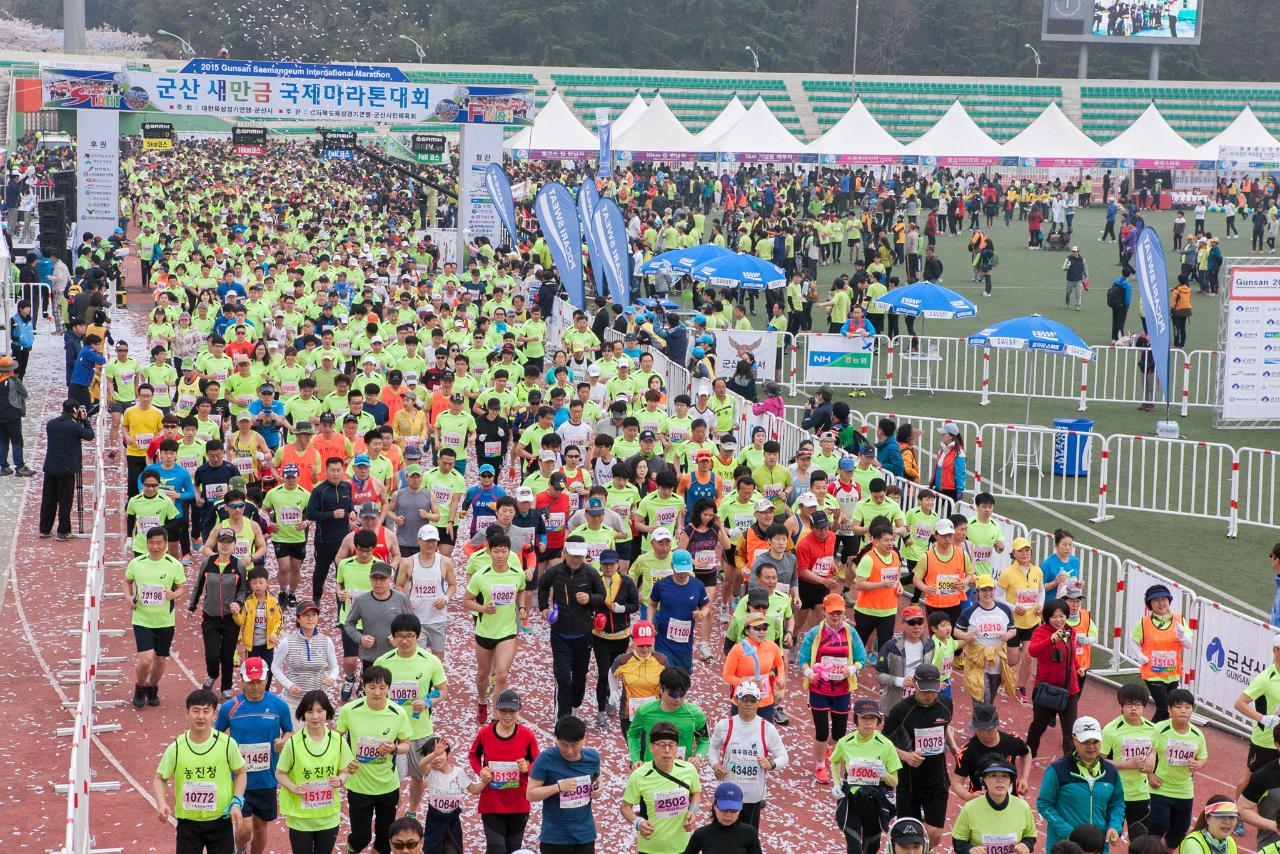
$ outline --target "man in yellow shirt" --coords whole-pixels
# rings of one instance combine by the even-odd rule
[[[138,493],[138,478],[147,464],[147,451],[152,441],[161,431],[163,415],[160,409],[151,405],[155,390],[149,383],[141,383],[137,389],[136,404],[126,409],[122,418],[127,469],[127,494],[129,498]]]

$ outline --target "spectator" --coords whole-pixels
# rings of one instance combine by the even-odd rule
[[[1035,807],[1046,822],[1046,847],[1051,848],[1061,840],[1067,839],[1076,827],[1083,824],[1092,824],[1105,832],[1106,844],[1103,851],[1107,854],[1110,845],[1119,841],[1125,813],[1122,785],[1115,765],[1101,756],[1101,728],[1096,718],[1085,716],[1077,719],[1072,729],[1073,750],[1053,763],[1046,769]]]
[[[22,477],[31,477],[36,473],[25,465],[23,453],[24,444],[22,429],[22,419],[25,415],[28,395],[27,389],[16,373],[17,364],[11,356],[0,356],[0,476],[16,475]],[[8,465],[11,447],[13,466]]]
[[[82,469],[82,442],[94,440],[94,432],[84,408],[71,398],[63,401],[61,415],[49,421],[46,427],[46,453],[43,466],[44,474],[40,511],[39,535],[43,540],[51,537],[55,516],[58,522],[57,541],[65,541],[78,539],[71,531],[71,507],[77,476]]]

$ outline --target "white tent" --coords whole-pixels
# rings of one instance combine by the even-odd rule
[[[620,135],[628,130],[632,125],[647,109],[648,105],[637,91],[622,113],[611,119],[612,130],[611,134],[612,140],[617,140]]]
[[[632,160],[692,160],[704,149],[674,115],[660,94],[655,94],[646,111],[621,134],[612,139],[612,148],[618,152],[626,152]]]
[[[1197,149],[1176,133],[1160,113],[1153,102],[1144,111],[1129,127],[1103,146],[1110,156],[1127,160],[1176,160],[1193,161],[1198,159]]]
[[[1270,147],[1280,147],[1280,140],[1271,134],[1255,115],[1250,106],[1246,105],[1237,117],[1222,131],[1197,149],[1198,158],[1202,160],[1219,160],[1219,146],[1232,146],[1265,148]]]
[[[905,146],[909,153],[938,158],[940,162],[962,160],[982,161],[1001,157],[1003,153],[1001,146],[977,126],[958,99],[952,105],[938,122],[921,136]]]
[[[735,94],[719,114],[701,131],[695,134],[695,139],[704,146],[708,145],[730,129],[746,114],[747,110],[742,104],[738,96]]]
[[[821,161],[834,163],[847,162],[883,162],[890,161],[906,153],[906,147],[885,130],[870,113],[859,97],[841,119],[821,136],[806,146],[808,152],[819,154]]]
[[[598,155],[598,141],[596,135],[587,129],[573,113],[558,92],[553,92],[550,98],[534,118],[533,126],[522,129],[504,143],[504,149],[530,159],[573,159]]]
[[[773,161],[786,162],[795,160],[805,151],[805,145],[788,131],[773,114],[763,99],[758,97],[742,118],[727,131],[706,146],[710,150],[717,152],[725,162],[744,161],[768,162]]]
[[[1039,161],[1039,165],[1055,165],[1051,161],[1096,161],[1109,156],[1106,151],[1072,123],[1056,102],[1051,102],[1036,120],[1003,145],[1004,154]]]

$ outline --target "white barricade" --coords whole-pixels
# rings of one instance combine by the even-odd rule
[[[1035,426],[986,424],[980,430],[980,451],[975,468],[976,489],[1042,502],[1094,508],[1107,481],[1106,460],[1103,454],[1105,437],[1095,432],[1086,433]],[[1078,447],[1082,442],[1087,446],[1073,454],[1071,445]]]
[[[1195,602],[1195,620],[1196,636],[1193,648],[1194,655],[1185,665],[1188,671],[1194,672],[1193,680],[1198,709],[1208,708],[1238,725],[1246,733],[1254,723],[1234,710],[1235,700],[1257,674],[1272,664],[1270,650],[1276,627],[1211,600],[1197,598]]]
[[[987,402],[988,395],[1045,398],[1057,400],[1080,398],[1080,410],[1084,409],[1082,389],[1085,385],[1085,361],[1078,359],[1061,357],[1036,351],[999,349],[989,349],[989,382],[983,391],[983,403]]]
[[[1121,624],[1124,636],[1118,639],[1123,650],[1128,646],[1130,632],[1140,625],[1147,613],[1145,594],[1150,586],[1161,584],[1168,588],[1172,594],[1171,611],[1182,615],[1190,629],[1196,629],[1197,605],[1194,591],[1132,560],[1124,560],[1116,591],[1118,613],[1123,617]],[[1193,682],[1195,673],[1190,650],[1184,653],[1184,681],[1189,687]],[[1132,652],[1127,655],[1132,661]]]
[[[862,431],[865,438],[874,445],[876,425],[881,418],[892,418],[898,426],[908,423],[920,429],[922,434],[917,438],[916,453],[922,483],[929,483],[935,460],[940,448],[939,429],[945,424],[955,424],[959,429],[966,453],[966,488],[977,488],[976,474],[979,433],[979,425],[973,422],[955,420],[947,418],[870,411],[862,419]]]
[[[888,486],[897,486],[902,492],[900,505],[904,513],[919,505],[919,493],[925,486],[885,472],[884,477]],[[940,519],[953,515],[957,512],[955,502],[948,496],[942,495],[935,492],[935,503],[934,512]]]
[[[1238,484],[1235,450],[1226,444],[1116,434],[1106,438],[1106,447],[1110,460],[1110,473],[1104,480],[1106,491],[1099,502],[1099,520],[1113,518],[1105,512],[1109,509],[1141,510],[1149,512],[1223,520],[1228,522],[1228,537],[1236,535],[1235,512]]]
[[[1087,397],[1088,402],[1130,403],[1146,401],[1145,381],[1147,376],[1141,368],[1141,359],[1150,352],[1148,348],[1109,346],[1094,346]],[[1187,355],[1181,350],[1172,350],[1171,400],[1174,405],[1181,405],[1178,398],[1183,376],[1182,369]],[[1159,403],[1163,399],[1158,382],[1154,382],[1150,402]]]
[[[1181,387],[1182,405],[1182,415],[1187,416],[1189,407],[1216,407],[1219,402],[1219,391],[1221,364],[1221,350],[1196,350],[1188,352],[1183,372],[1183,382]]]
[[[909,395],[912,391],[945,392],[973,392],[981,389],[984,367],[983,350],[967,344],[966,339],[921,336],[913,340],[910,336],[900,335],[894,341],[895,360],[893,366],[895,385]]]
[[[1277,505],[1277,497],[1280,493],[1280,455],[1271,450],[1245,447],[1238,449],[1238,521],[1243,523],[1271,527],[1280,527],[1280,509]]]
[[[1109,666],[1100,669],[1095,652],[1093,672],[1104,675],[1132,672],[1136,665],[1127,649],[1127,643],[1124,639],[1124,612],[1115,593],[1122,581],[1123,563],[1117,555],[1074,540],[1071,553],[1080,561],[1080,578],[1085,595],[1083,607],[1088,610],[1092,621],[1098,628],[1098,640],[1094,650],[1103,649],[1110,657]],[[1055,551],[1054,534],[1040,529],[1031,529],[1028,536],[1033,546],[1033,562],[1039,565]]]

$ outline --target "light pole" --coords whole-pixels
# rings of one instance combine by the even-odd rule
[[[852,60],[852,75],[851,82],[854,98],[856,98],[856,84],[857,62],[859,28],[860,10],[860,0],[855,0],[854,30],[853,35]]]
[[[181,43],[183,49],[188,52],[190,56],[196,56],[196,52],[190,43],[185,39],[175,34],[165,30],[161,29],[156,31],[158,35],[170,37]]]
[[[747,45],[743,48],[751,54],[753,62],[753,69],[755,73],[759,73],[759,60],[757,52],[749,45]]]
[[[421,63],[425,62],[426,53],[424,47],[418,42],[410,36],[403,34],[399,34],[398,38],[406,40],[412,43],[416,51],[418,61]]]
[[[1036,71],[1036,79],[1039,79],[1040,74],[1041,58],[1036,48],[1029,43],[1025,43],[1024,47],[1032,52]]]

